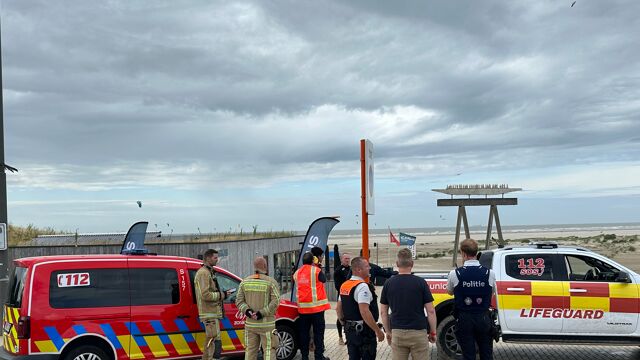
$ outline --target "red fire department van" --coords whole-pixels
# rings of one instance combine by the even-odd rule
[[[10,282],[8,301],[3,307],[3,347],[0,351],[0,358],[12,360],[37,359],[86,360],[183,359],[200,357],[205,335],[198,316],[193,279],[202,262],[195,259],[173,256],[159,256],[133,252],[129,254],[107,255],[79,255],[24,258],[15,260]],[[244,315],[236,309],[234,294],[224,301],[225,316],[220,323],[224,356],[244,353]],[[297,352],[295,321],[298,316],[296,305],[283,299],[277,311],[277,328],[280,339],[277,355],[279,360],[290,360]],[[216,267],[221,290],[237,289],[242,278]]]

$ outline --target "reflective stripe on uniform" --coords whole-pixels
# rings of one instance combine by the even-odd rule
[[[262,320],[256,320],[256,322],[251,322],[245,321],[245,327],[247,327],[258,328],[271,326],[271,327],[275,326],[275,321],[262,322],[258,322]]]
[[[267,292],[268,288],[269,288],[270,282],[263,280],[255,279],[251,279],[253,280],[243,280],[242,284],[242,288],[248,291],[263,292]]]
[[[265,336],[266,338],[266,347],[265,345],[266,351],[264,351],[264,360],[270,360],[271,350],[271,332],[266,332]]]
[[[238,307],[242,314],[245,314],[246,312],[249,308],[249,306],[247,304],[243,303]]]
[[[248,341],[249,331],[244,330],[244,342],[245,354],[246,356],[246,352],[248,349],[249,344]]]
[[[311,265],[310,270],[311,287],[312,293],[312,301],[313,303],[317,303],[317,296],[316,281],[316,277],[314,271],[315,267]]]
[[[315,307],[320,305],[329,304],[329,301],[326,299],[322,300],[319,300],[315,302],[305,303],[300,302],[298,303],[298,307],[303,308],[310,308]]]

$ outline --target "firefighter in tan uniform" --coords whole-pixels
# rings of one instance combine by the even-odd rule
[[[278,346],[278,337],[275,328],[275,315],[280,299],[280,295],[277,282],[272,278],[266,275],[267,271],[267,265],[266,260],[262,257],[257,257],[254,261],[255,274],[246,278],[241,282],[236,299],[236,305],[240,311],[246,315],[245,326],[245,359],[252,360],[257,359],[259,349],[262,345],[264,360],[276,360],[276,349]]]
[[[223,300],[227,297],[227,293],[221,290],[218,284],[213,267],[218,263],[218,252],[213,249],[208,249],[203,256],[203,266],[196,273],[194,281],[200,321],[204,324],[206,336],[205,341],[202,347],[202,360],[207,360],[220,359],[222,348],[220,337],[219,320],[223,318]]]

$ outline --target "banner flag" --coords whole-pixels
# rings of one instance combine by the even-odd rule
[[[400,240],[400,245],[406,245],[411,246],[415,244],[416,237],[405,233],[400,232],[399,234]]]
[[[325,251],[326,251],[328,241],[328,237],[335,225],[339,223],[338,219],[331,217],[323,217],[315,220],[310,226],[307,232],[303,243],[302,244],[296,266],[292,273],[294,272],[302,266],[302,258],[305,253],[310,251],[314,247],[318,247]],[[296,285],[294,282],[292,289],[292,294],[291,298],[295,303]],[[325,252],[324,257],[329,256]]]
[[[123,244],[121,251],[121,254],[135,252],[147,251],[144,248],[144,243],[148,222],[137,222],[131,226],[126,235]]]
[[[396,244],[398,246],[400,246],[400,241],[398,241],[398,240],[391,231],[389,232],[390,236],[390,242]]]

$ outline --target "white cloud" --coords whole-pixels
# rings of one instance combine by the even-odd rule
[[[207,192],[216,189],[266,189],[292,183],[358,179],[358,139],[371,138],[376,148],[377,177],[443,183],[462,172],[463,181],[476,182],[506,177],[532,190],[530,196],[605,196],[639,194],[630,174],[637,175],[640,98],[640,53],[631,34],[640,33],[638,1],[584,2],[573,8],[554,2],[519,3],[495,1],[462,4],[410,1],[401,5],[363,1],[315,3],[246,1],[235,2],[178,0],[170,3],[112,1],[105,3],[61,1],[24,1],[3,3],[3,68],[7,163],[20,168],[20,174],[7,176],[14,201],[32,201],[28,194],[51,190],[85,194],[136,189]]]

